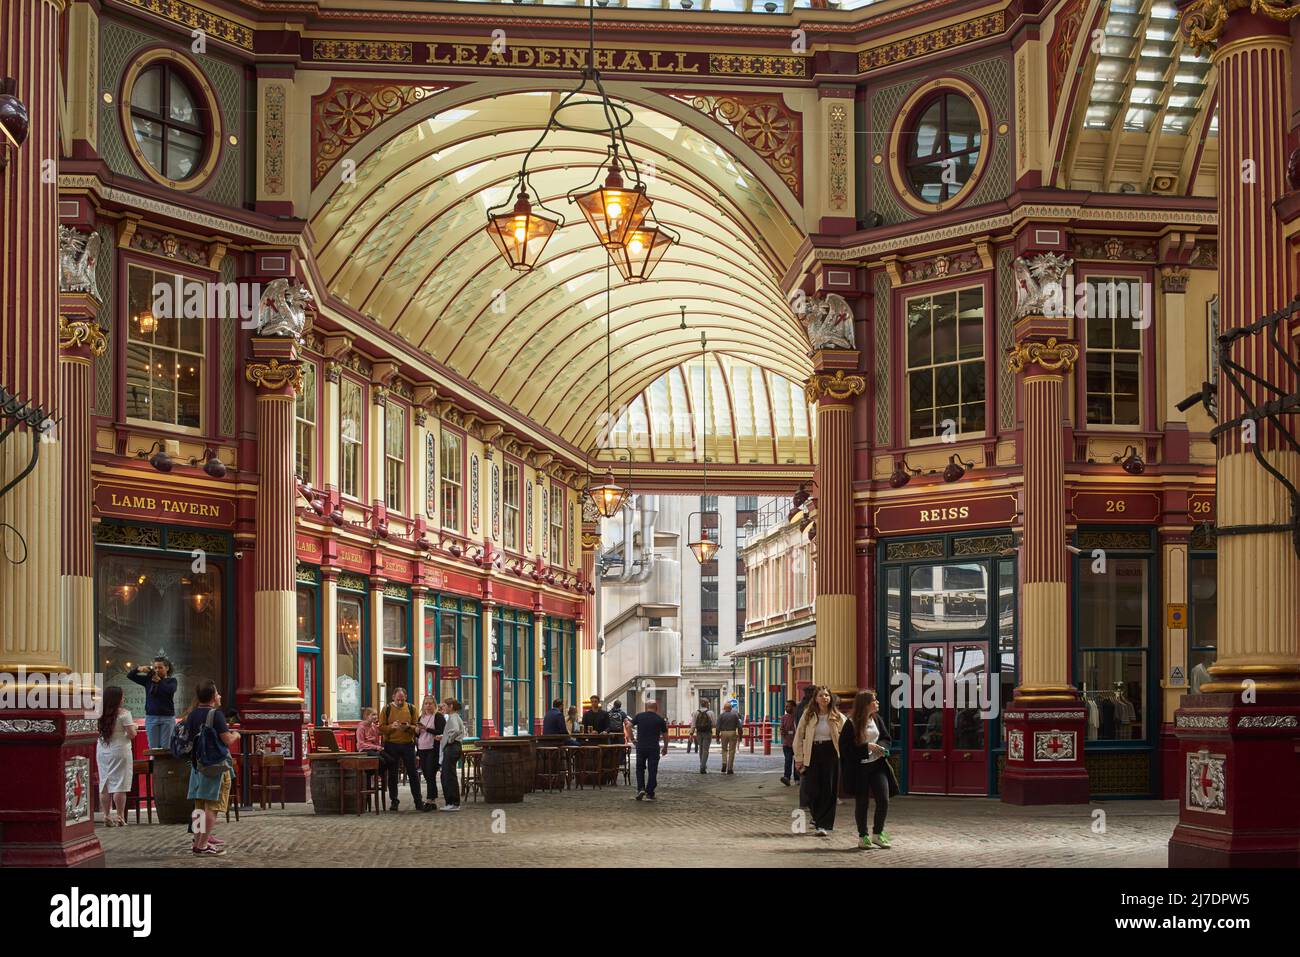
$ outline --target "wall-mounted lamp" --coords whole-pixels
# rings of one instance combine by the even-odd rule
[[[1139,454],[1136,446],[1126,446],[1123,455],[1116,454],[1112,457],[1112,461],[1121,465],[1124,471],[1131,475],[1141,475],[1145,470],[1145,463]]]
[[[137,458],[148,458],[149,464],[158,471],[165,473],[171,472],[174,462],[166,452],[161,441],[155,441],[149,449],[142,449],[137,452]]]
[[[211,477],[218,479],[226,477],[227,473],[227,466],[219,457],[215,449],[209,446],[203,450],[202,456],[204,460],[202,466],[204,472]],[[191,466],[199,465],[200,459],[196,457],[189,460]]]
[[[955,453],[950,456],[949,462],[943,471],[942,475],[944,482],[955,482],[960,480],[968,470],[974,468],[975,464],[972,460],[968,462],[961,460],[958,454]]]
[[[922,470],[918,468],[914,468],[908,465],[904,456],[896,464],[894,470],[890,476],[889,483],[892,488],[900,488],[906,485],[913,476],[922,474]]]
[[[0,83],[0,147],[0,169],[6,165],[8,148],[21,148],[27,136],[29,127],[29,114],[26,106],[16,95],[16,81],[12,78],[4,78]]]

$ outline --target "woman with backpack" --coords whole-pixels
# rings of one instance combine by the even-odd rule
[[[840,758],[839,754],[841,733],[844,723],[844,716],[835,705],[833,696],[826,686],[817,687],[797,726],[794,742],[795,767],[803,777],[801,790],[808,803],[816,836],[826,836],[833,829],[836,813]]]
[[[133,771],[132,740],[137,730],[130,712],[122,706],[123,692],[120,686],[110,686],[104,690],[102,713],[98,721],[98,737],[96,741],[96,760],[100,787],[100,806],[103,811],[105,826],[118,827],[125,825],[126,797],[131,788],[131,778]],[[114,807],[114,815],[110,819],[110,806]]]
[[[231,730],[221,709],[221,697],[213,680],[205,679],[196,688],[197,703],[185,718],[180,736],[182,748],[188,742],[191,766],[187,796],[195,801],[195,810],[203,812],[204,826],[195,832],[191,851],[198,856],[218,856],[225,853],[225,842],[212,836],[218,815],[225,812],[229,804],[233,771],[229,749],[238,741],[239,734]]]
[[[891,738],[886,724],[879,713],[879,702],[874,689],[863,689],[855,696],[850,718],[844,724],[840,737],[840,752],[845,790],[855,796],[855,815],[861,849],[892,847],[884,828],[890,797],[900,791],[893,771],[887,760]],[[876,803],[871,835],[867,829],[868,802],[873,796]]]

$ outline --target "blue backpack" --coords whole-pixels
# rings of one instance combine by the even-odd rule
[[[211,708],[197,737],[191,734],[189,722],[184,722],[178,726],[172,740],[171,747],[174,756],[178,758],[188,756],[194,768],[206,776],[217,777],[225,773],[229,756],[229,749],[219,738],[214,728],[215,708]]]

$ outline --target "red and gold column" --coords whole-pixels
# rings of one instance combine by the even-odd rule
[[[62,0],[0,0],[0,78],[15,79],[14,95],[26,105],[31,120],[26,141],[20,147],[0,146],[5,164],[0,177],[0,384],[72,425],[76,413],[59,408],[59,300],[57,182],[50,174],[58,164],[58,73]],[[103,863],[103,852],[94,834],[90,793],[96,729],[84,696],[37,700],[26,695],[28,682],[18,681],[0,709],[0,866],[60,866]],[[24,426],[0,445],[0,486],[26,468],[34,443],[41,443],[37,468],[0,499],[5,548],[0,558],[0,673],[67,674],[60,583],[63,517],[62,431],[49,434],[46,442]]]
[[[817,418],[816,573],[815,615],[817,623],[817,640],[814,661],[814,683],[827,686],[843,700],[852,698],[857,689],[857,589],[855,585],[855,529],[852,494],[853,470],[853,427],[855,398],[865,393],[865,379],[858,374],[859,351],[823,349],[814,353],[814,373],[804,389],[807,402],[816,404]]]
[[[1011,702],[1003,705],[1003,720],[1007,733],[1007,757],[1001,790],[1002,801],[1013,804],[1087,803],[1090,785],[1082,758],[1087,717],[1077,690],[1072,686],[1069,653],[1067,575],[1063,435],[1065,380],[1080,357],[1076,344],[1062,340],[1069,327],[1066,320],[1029,316],[1016,323],[1016,344],[1007,359],[1012,372],[1019,375],[1024,441],[1023,539],[1020,560],[1020,683]]]
[[[577,624],[578,634],[577,642],[579,659],[576,690],[578,701],[588,700],[590,695],[598,693],[599,684],[597,670],[602,666],[597,649],[597,640],[602,624],[598,617],[599,605],[596,592],[601,586],[596,570],[596,557],[601,545],[599,518],[595,508],[584,493],[582,498],[581,549],[581,573],[588,590],[583,600],[583,613]]]
[[[302,372],[297,352],[297,340],[291,336],[254,336],[245,374],[256,390],[257,420],[258,490],[256,506],[256,547],[254,551],[254,637],[251,687],[244,693],[241,714],[246,726],[293,733],[294,745],[285,764],[286,800],[305,800],[307,769],[301,745],[305,703],[297,681],[295,507],[297,494],[294,457],[295,439],[294,399],[302,385]]]
[[[1256,452],[1294,485],[1300,484],[1300,459],[1273,425],[1261,420],[1254,430],[1235,426],[1218,437],[1217,507],[1218,657],[1200,694],[1184,696],[1175,717],[1181,779],[1180,822],[1169,845],[1171,866],[1296,866],[1300,834],[1300,803],[1286,797],[1300,792],[1300,766],[1295,759],[1300,740],[1300,563],[1290,531],[1258,529],[1288,525],[1293,520],[1286,488],[1258,462]],[[1297,290],[1276,206],[1286,191],[1292,43],[1287,21],[1297,10],[1285,4],[1250,4],[1240,0],[1197,0],[1183,6],[1183,28],[1191,46],[1213,49],[1219,84],[1220,332],[1230,334],[1286,304]],[[1228,354],[1245,369],[1289,393],[1297,389],[1295,378],[1264,336],[1254,334],[1230,345]],[[1219,421],[1227,423],[1272,397],[1259,383],[1245,382],[1246,397],[1238,394],[1220,374]]]
[[[65,292],[60,296],[59,341],[61,440],[63,451],[63,484],[64,494],[61,561],[61,582],[67,661],[73,672],[91,673],[95,671],[91,462],[92,449],[91,416],[93,408],[94,360],[107,349],[107,338],[96,320],[100,302],[93,292]]]

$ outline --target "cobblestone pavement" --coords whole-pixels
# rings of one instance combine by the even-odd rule
[[[675,749],[661,762],[657,802],[635,802],[633,786],[529,794],[523,803],[495,809],[480,800],[457,814],[416,812],[404,787],[401,812],[340,817],[314,815],[309,805],[241,812],[242,820],[219,824],[216,834],[229,842],[227,856],[196,861],[190,853],[184,827],[140,824],[116,829],[96,828],[111,867],[373,867],[398,862],[412,867],[454,863],[460,866],[800,866],[815,857],[838,866],[1050,866],[1165,867],[1167,842],[1178,819],[1173,801],[1113,801],[1077,806],[1015,808],[987,798],[895,797],[887,825],[894,847],[888,850],[857,851],[852,801],[839,805],[836,829],[826,838],[793,833],[792,816],[798,789],[780,784],[781,758],[741,754],[734,776],[720,775],[716,749],[708,776],[698,774],[698,757]],[[1097,810],[1104,812],[1104,833],[1098,833]]]

